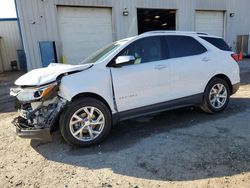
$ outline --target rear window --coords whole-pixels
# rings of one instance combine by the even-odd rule
[[[226,51],[231,51],[231,50],[230,48],[224,40],[220,38],[204,37],[200,37],[203,39],[207,41],[208,42],[221,50]]]
[[[173,35],[175,36],[166,36],[165,39],[168,47],[169,55],[170,58],[175,58],[189,56],[198,55],[203,53],[207,51],[205,47],[204,47],[197,41],[193,38],[188,36],[177,36]]]

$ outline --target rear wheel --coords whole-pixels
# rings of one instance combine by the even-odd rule
[[[64,138],[68,143],[79,146],[88,146],[99,143],[105,139],[109,133],[111,129],[111,117],[109,109],[100,101],[93,98],[83,98],[74,101],[68,105],[67,109],[63,112],[60,121],[60,127],[61,133]]]
[[[223,111],[227,106],[229,101],[230,95],[230,90],[227,82],[224,80],[220,78],[216,78],[211,81],[208,84],[205,90],[203,100],[201,107],[202,110],[208,113],[217,113]]]

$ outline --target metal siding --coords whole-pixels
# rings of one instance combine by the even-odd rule
[[[21,30],[22,35],[23,39],[23,43],[27,61],[27,69],[30,70],[40,66],[41,65],[38,61],[35,65],[35,56],[31,54],[34,54],[32,43],[33,45],[33,39],[31,33],[31,28],[29,24],[30,18],[28,13],[31,10],[30,1],[26,0],[28,1],[16,1],[16,4],[18,12]]]
[[[137,34],[137,14],[136,9],[141,8],[177,9],[176,24],[178,30],[195,30],[195,10],[224,10],[226,14],[225,19],[225,30],[226,32],[225,39],[235,48],[236,35],[241,34],[249,34],[250,28],[250,24],[247,23],[250,18],[250,13],[249,8],[250,4],[249,0],[189,0],[118,0],[47,0],[43,1],[39,0],[27,0],[23,1],[17,1],[17,6],[19,13],[22,32],[24,40],[24,47],[26,52],[28,64],[28,69],[31,69],[41,67],[41,58],[39,52],[38,42],[44,40],[51,40],[56,41],[57,51],[59,59],[60,60],[62,46],[58,29],[58,18],[56,5],[73,6],[108,7],[112,8],[113,35],[115,40],[135,35]],[[129,16],[123,16],[122,12],[126,7],[129,12]],[[229,12],[234,12],[236,17],[232,18],[229,17]],[[33,20],[37,21],[36,24],[31,24]]]
[[[197,10],[226,10],[226,5],[227,7],[228,0],[195,0],[196,3],[195,8]],[[236,1],[238,0],[234,0]]]
[[[195,1],[191,0],[187,0],[183,1],[182,0],[178,0],[177,17],[177,28],[178,30],[182,30],[193,31],[195,29],[194,24],[194,17],[195,13],[194,9],[195,5]]]
[[[226,26],[227,36],[227,41],[232,45],[233,49],[236,49],[237,37],[237,35],[241,35],[250,34],[250,26],[249,22],[250,18],[250,13],[249,9],[250,5],[250,1],[248,0],[227,0],[229,1],[227,5],[227,22]],[[231,13],[235,13],[235,16],[232,18],[228,15]],[[248,47],[248,54],[250,54],[250,45]],[[249,43],[250,44],[250,40]]]
[[[0,68],[0,72],[2,71],[6,71],[11,70],[10,62],[14,60],[18,61],[17,52],[18,49],[21,49],[21,42],[19,30],[17,21],[0,21],[0,36],[2,37],[1,40],[0,48],[2,59],[3,68],[1,65]]]

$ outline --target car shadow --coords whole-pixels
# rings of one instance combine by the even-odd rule
[[[229,176],[250,171],[250,152],[249,145],[250,139],[245,134],[250,135],[250,127],[238,134],[238,130],[242,127],[237,122],[237,116],[243,118],[245,114],[249,112],[250,106],[250,98],[232,98],[228,107],[223,113],[212,115],[206,114],[197,108],[186,108],[169,111],[150,116],[125,121],[113,128],[110,135],[102,144],[86,148],[79,148],[67,145],[58,132],[53,135],[53,142],[45,143],[33,140],[31,142],[31,146],[46,159],[57,162],[92,169],[100,169],[109,168],[115,173],[139,178],[160,180],[177,181],[193,180],[216,177]],[[235,126],[225,124],[228,122],[235,121],[236,118]]]

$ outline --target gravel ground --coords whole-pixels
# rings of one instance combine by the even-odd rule
[[[108,139],[101,145],[88,148],[75,148],[67,145],[58,132],[53,134],[53,141],[47,143],[22,139],[16,137],[14,128],[10,123],[16,113],[12,106],[13,99],[8,96],[9,88],[21,73],[6,73],[0,75],[0,187],[128,187],[134,188],[143,187],[239,187],[250,188],[250,65],[250,61],[240,62],[242,84],[240,90],[232,97],[229,105],[224,113],[213,115],[208,115],[195,108],[187,108],[175,110],[148,117],[125,121],[113,129]]]

